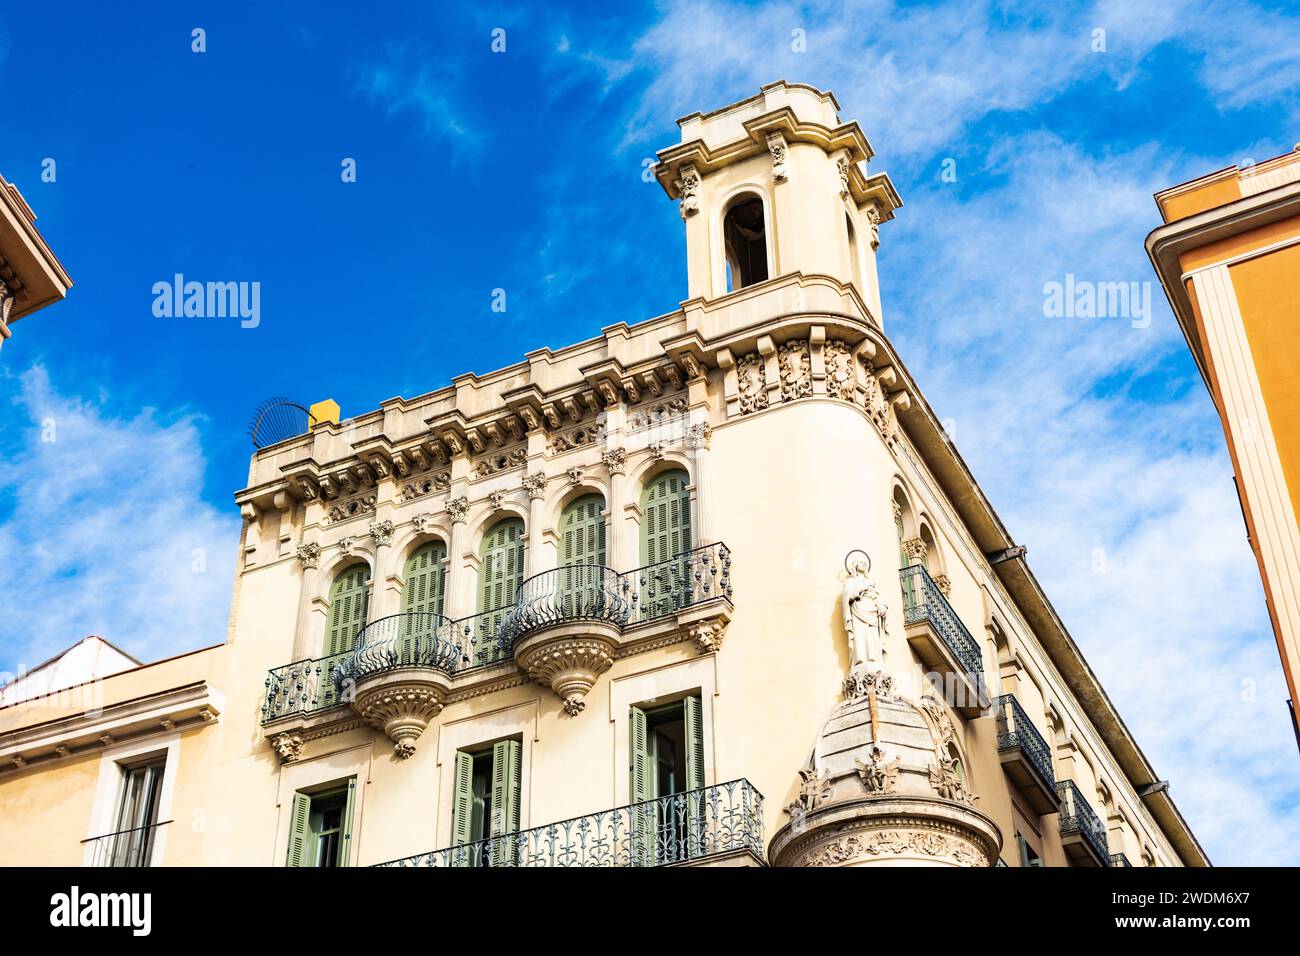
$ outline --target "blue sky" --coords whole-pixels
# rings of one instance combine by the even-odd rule
[[[1240,3],[1087,4],[702,3],[622,6],[442,5],[140,4],[131,18],[98,3],[0,12],[0,83],[12,108],[0,146],[0,171],[21,189],[76,284],[66,302],[18,324],[0,359],[0,565],[6,572],[0,670],[33,664],[86,633],[99,633],[148,659],[224,638],[239,521],[230,496],[247,479],[247,417],[265,397],[336,398],[348,415],[516,360],[528,349],[577,341],[618,320],[631,322],[672,310],[685,293],[684,243],[675,205],[641,175],[645,158],[677,140],[675,117],[729,103],[780,77],[835,90],[846,117],[859,120],[907,204],[883,230],[880,260],[886,327],[1083,649],[1216,863],[1296,863],[1300,836],[1300,775],[1277,658],[1217,419],[1157,284],[1151,323],[1043,316],[1045,282],[1154,280],[1141,243],[1158,219],[1152,192],[1227,165],[1276,156],[1300,141],[1300,8]],[[179,272],[192,279],[261,282],[261,322],[154,317],[152,287]],[[193,28],[206,29],[206,53],[191,52]],[[490,311],[495,288],[507,292],[506,315]],[[341,182],[343,159],[356,159],[357,182]],[[492,29],[506,30],[506,52],[491,52]],[[55,160],[56,181],[41,181],[44,160]]]

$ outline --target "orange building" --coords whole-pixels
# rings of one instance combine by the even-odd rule
[[[1230,167],[1161,192],[1155,197],[1165,224],[1151,232],[1146,248],[1221,417],[1251,544],[1257,559],[1288,686],[1293,727],[1300,648],[1300,438],[1300,144],[1290,153],[1247,168]]]

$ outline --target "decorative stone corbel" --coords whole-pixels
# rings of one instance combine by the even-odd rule
[[[679,168],[679,178],[675,184],[680,194],[679,209],[683,221],[699,211],[699,199],[698,194],[700,182],[699,174],[693,164],[686,163]]]
[[[300,758],[304,747],[304,740],[299,734],[284,733],[270,739],[272,746],[282,763],[290,763]]]
[[[502,490],[497,490],[489,493],[488,498],[491,509],[494,511],[500,510],[507,496],[506,492]]]
[[[772,166],[773,178],[775,182],[785,182],[788,178],[788,173],[786,165],[786,157],[787,145],[784,137],[778,130],[768,134],[766,140],[768,149],[772,158]]]
[[[318,543],[312,542],[301,545],[297,548],[297,556],[303,568],[313,570],[318,568],[321,554],[321,548]]]
[[[837,161],[837,167],[840,183],[840,190],[839,194],[841,198],[848,198],[850,192],[849,177],[849,161],[842,155]]]

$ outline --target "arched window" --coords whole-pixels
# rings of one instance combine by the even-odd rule
[[[566,566],[582,564],[603,566],[607,564],[606,545],[606,526],[603,513],[605,506],[604,498],[599,494],[589,494],[572,501],[564,510],[560,522],[560,532],[562,544],[561,565]]]
[[[955,743],[951,742],[947,745],[947,750],[948,756],[952,763],[954,773],[959,783],[964,790],[969,791],[969,786],[963,761],[960,752]]]
[[[643,513],[642,534],[642,564],[649,565],[659,563],[690,551],[692,546],[689,478],[686,470],[672,470],[660,473],[648,481],[642,493],[641,505]]]
[[[485,535],[482,541],[480,552],[481,559],[478,610],[482,612],[501,608],[514,602],[523,575],[524,523],[519,517],[509,517],[497,522]]]
[[[352,649],[358,632],[365,626],[367,620],[370,588],[370,567],[363,562],[347,567],[336,575],[331,589],[328,631],[324,647],[324,656],[340,654]]]
[[[444,607],[446,546],[440,541],[432,541],[421,546],[408,557],[405,565],[402,611],[409,614],[422,613],[442,615]]]
[[[846,211],[845,220],[848,240],[849,260],[849,268],[848,277],[861,288],[862,284],[861,279],[859,252],[856,232],[851,218]]]
[[[524,544],[524,522],[516,516],[499,520],[483,537],[480,549],[480,585],[478,591],[478,616],[474,633],[476,663],[487,663],[505,658],[507,650],[495,640],[497,631],[507,613],[508,606],[513,605],[523,578]]]
[[[747,195],[738,199],[726,212],[723,222],[723,239],[726,263],[729,268],[730,279],[727,289],[742,288],[764,281],[769,277],[769,265],[767,259],[767,242],[763,202],[758,196]]]

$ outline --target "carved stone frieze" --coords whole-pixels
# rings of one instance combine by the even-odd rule
[[[842,340],[831,340],[826,343],[824,351],[827,396],[848,401],[856,401],[856,384],[854,380],[853,363],[849,348]]]
[[[605,427],[603,422],[592,422],[555,436],[548,445],[549,454],[553,455],[598,443],[602,440],[605,434]]]
[[[338,501],[332,504],[328,512],[328,523],[333,524],[374,513],[376,506],[377,498],[375,494],[369,493]]]
[[[524,466],[527,462],[527,450],[522,446],[507,452],[492,453],[478,460],[474,465],[472,471],[475,478],[483,478],[515,468]]]
[[[778,353],[781,384],[780,392],[782,401],[786,402],[812,395],[811,359],[807,340],[794,340],[781,346]]]
[[[444,493],[450,488],[450,472],[441,472],[434,475],[425,476],[405,482],[402,487],[402,497],[405,502],[427,495],[435,493]]]
[[[768,401],[765,359],[757,352],[753,352],[742,357],[737,364],[737,370],[740,395],[740,410],[742,415],[768,408]]]

